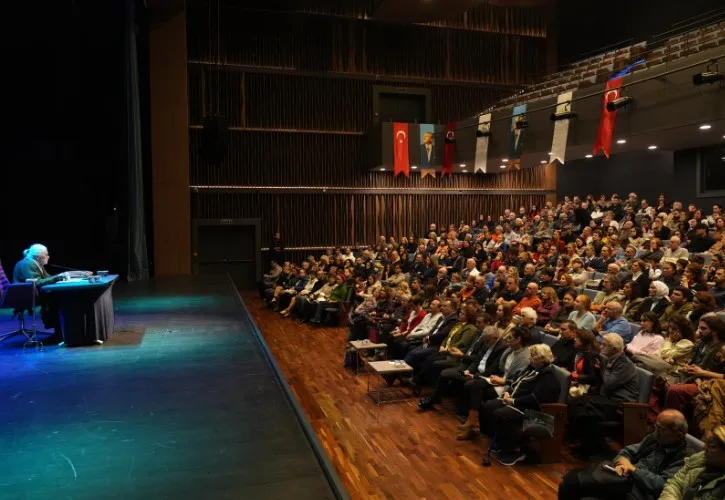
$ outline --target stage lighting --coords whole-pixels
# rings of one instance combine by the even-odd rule
[[[476,135],[478,138],[487,137],[491,137],[492,135],[490,131],[486,132],[480,131],[482,130],[477,130]]]
[[[616,110],[627,106],[633,102],[635,98],[628,96],[623,96],[618,98],[608,102],[607,101],[606,108],[610,113]]]
[[[572,111],[564,111],[562,112],[555,112],[550,115],[550,120],[552,121],[556,121],[568,119],[572,119],[577,117],[577,113]]]
[[[528,128],[529,124],[527,120],[521,120],[515,122],[515,128],[518,129],[523,129]]]
[[[692,77],[693,84],[697,86],[707,84],[712,84],[721,81],[725,80],[725,75],[722,73],[714,71],[707,71],[702,73],[694,74]]]

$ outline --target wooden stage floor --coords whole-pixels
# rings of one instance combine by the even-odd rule
[[[102,346],[68,349],[49,347],[43,352],[22,352],[20,338],[0,344],[0,496],[2,500],[27,499],[230,499],[335,498],[328,481],[259,342],[231,284],[227,280],[203,281],[188,278],[115,286],[116,334]],[[14,328],[7,311],[0,311],[0,333]]]
[[[417,399],[378,407],[366,395],[366,376],[357,377],[343,366],[347,329],[327,327],[313,328],[281,317],[264,306],[255,294],[244,292],[242,296],[319,438],[350,496],[356,499],[508,499],[554,499],[561,476],[566,469],[574,466],[573,462],[551,465],[503,467],[495,460],[490,468],[483,467],[480,462],[488,441],[460,442],[455,439],[457,421],[449,407],[423,413],[417,412]]]

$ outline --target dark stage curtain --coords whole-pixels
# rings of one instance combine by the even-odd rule
[[[126,124],[125,138],[126,144],[126,172],[127,204],[126,245],[127,263],[126,276],[129,281],[148,279],[149,269],[146,234],[144,195],[144,181],[142,155],[142,133],[137,46],[136,41],[137,31],[134,0],[125,0],[124,53],[125,96],[126,102],[125,112]]]

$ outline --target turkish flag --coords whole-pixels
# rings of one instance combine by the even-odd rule
[[[595,156],[600,148],[603,151],[606,157],[610,157],[611,146],[616,119],[617,110],[609,112],[606,107],[607,103],[620,97],[623,78],[619,78],[609,80],[606,85],[603,99],[599,125],[596,141],[592,153]]]
[[[455,154],[456,140],[456,122],[448,122],[446,136],[444,146],[444,158],[441,177],[443,177],[447,174],[452,176],[454,158]]]
[[[409,177],[410,172],[409,151],[409,143],[408,139],[409,131],[408,123],[402,123],[394,122],[393,125],[394,162],[394,175],[396,176],[401,173],[404,173],[406,177]]]

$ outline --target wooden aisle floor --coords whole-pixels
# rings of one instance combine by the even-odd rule
[[[575,466],[572,462],[551,465],[503,467],[495,461],[489,469],[481,466],[482,452],[488,442],[483,438],[472,442],[459,442],[455,440],[457,421],[448,405],[435,411],[419,413],[416,404],[418,399],[378,407],[366,395],[367,376],[358,376],[343,367],[347,329],[327,327],[313,328],[275,314],[253,293],[244,292],[242,296],[270,348],[351,497],[355,499],[466,499],[475,498],[498,499],[556,499],[557,486],[564,471]]]

